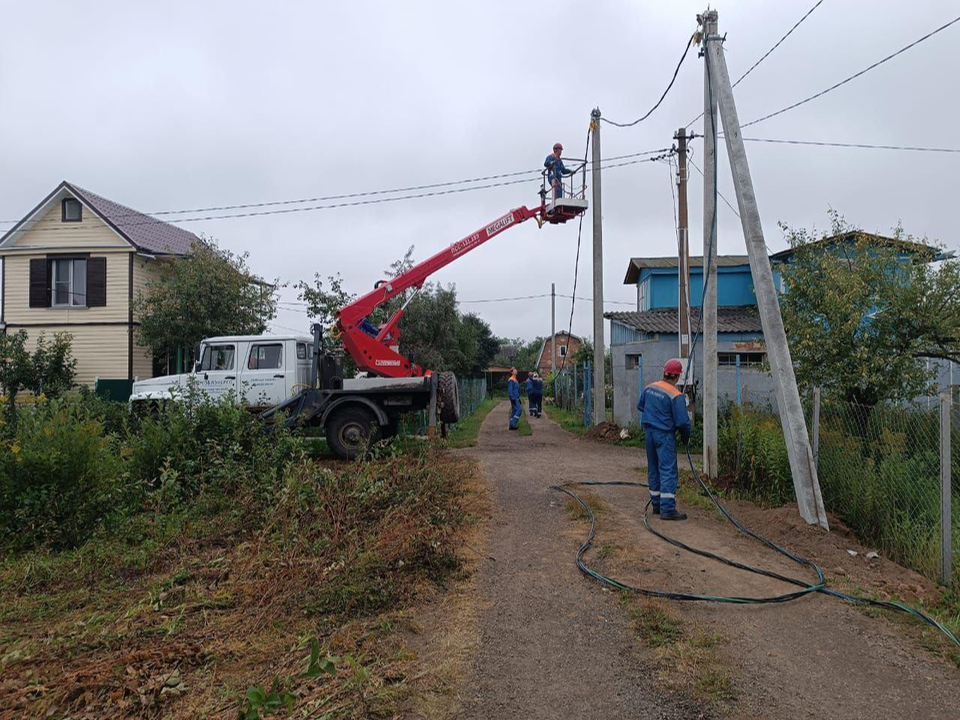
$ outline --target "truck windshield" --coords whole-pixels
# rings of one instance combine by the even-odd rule
[[[200,367],[200,371],[206,371],[233,370],[234,366],[235,350],[235,345],[208,345],[204,347]]]

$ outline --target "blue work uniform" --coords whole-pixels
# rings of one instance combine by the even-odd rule
[[[654,512],[659,512],[663,515],[671,515],[676,512],[676,491],[678,480],[675,433],[679,431],[684,442],[688,441],[691,427],[684,396],[675,386],[665,381],[658,381],[647,386],[641,394],[637,405],[645,435],[645,444],[648,466],[648,480],[651,502]]]
[[[511,411],[509,425],[510,429],[514,429],[518,427],[519,421],[522,414],[522,405],[520,399],[520,387],[516,376],[510,376],[508,383],[508,395],[511,405]]]
[[[533,381],[534,402],[536,406],[536,413],[538,417],[542,412],[543,382],[540,378]]]
[[[535,411],[534,388],[534,383],[533,379],[528,377],[525,383],[525,391],[528,398],[528,410],[529,414],[533,415]]]
[[[568,170],[560,157],[550,154],[545,159],[544,165],[547,169],[547,177],[554,191],[554,198],[563,198],[563,192],[562,177],[573,174],[573,171]]]

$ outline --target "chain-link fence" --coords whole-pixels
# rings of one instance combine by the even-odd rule
[[[461,409],[460,413],[461,421],[476,411],[487,396],[487,383],[485,379],[467,378],[457,377]],[[403,435],[426,435],[429,425],[429,412],[425,410],[420,412],[404,414],[401,418],[398,430]],[[456,424],[450,428],[455,428]]]
[[[592,363],[586,362],[581,364],[573,363],[568,364],[555,376],[553,385],[554,397],[554,403],[560,408],[570,411],[578,411],[583,415],[584,425],[588,427],[592,425],[593,411],[593,380]]]
[[[864,542],[876,546],[879,552],[934,579],[939,579],[941,572],[941,433],[939,408],[878,406],[870,407],[844,402],[833,402],[825,398],[820,411],[817,446],[818,472],[825,508],[843,519]]]
[[[911,404],[867,407],[825,396],[818,402],[815,393],[804,403],[825,508],[846,523],[864,543],[873,546],[882,554],[931,578],[960,586],[960,405],[949,396]],[[777,504],[793,499],[791,474],[778,415],[760,409],[728,407],[719,428],[719,456],[722,473],[734,479],[737,485],[757,499]]]

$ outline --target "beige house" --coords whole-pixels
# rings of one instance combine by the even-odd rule
[[[25,329],[32,341],[41,333],[48,335],[64,331],[73,335],[73,353],[77,361],[77,383],[93,385],[96,380],[129,380],[153,377],[153,357],[135,341],[138,322],[133,313],[132,302],[157,277],[162,259],[187,254],[198,239],[194,234],[114,202],[64,181],[22,220],[0,239],[0,258],[2,262],[2,294],[0,298],[0,329],[7,334]]]

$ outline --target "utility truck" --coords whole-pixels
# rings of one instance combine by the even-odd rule
[[[325,338],[321,325],[312,325],[312,336],[241,336],[204,339],[196,352],[197,362],[191,373],[135,382],[131,404],[154,403],[176,399],[189,383],[214,398],[231,392],[253,410],[269,406],[260,415],[269,424],[281,422],[288,426],[306,425],[323,428],[332,452],[343,458],[354,458],[372,442],[395,435],[401,415],[430,408],[432,418],[445,425],[459,422],[460,410],[457,380],[453,372],[437,372],[419,367],[414,358],[400,353],[401,330],[398,325],[407,307],[432,274],[506,230],[534,218],[538,224],[561,224],[582,214],[587,210],[585,164],[581,164],[560,186],[552,186],[544,175],[540,193],[540,205],[532,210],[524,206],[511,211],[394,278],[376,281],[373,290],[341,308]],[[377,326],[370,321],[375,309],[410,291],[385,323]],[[358,368],[357,378],[343,378],[342,352],[348,353]],[[582,171],[582,184],[574,188],[574,177]],[[342,350],[331,348],[342,340]]]

